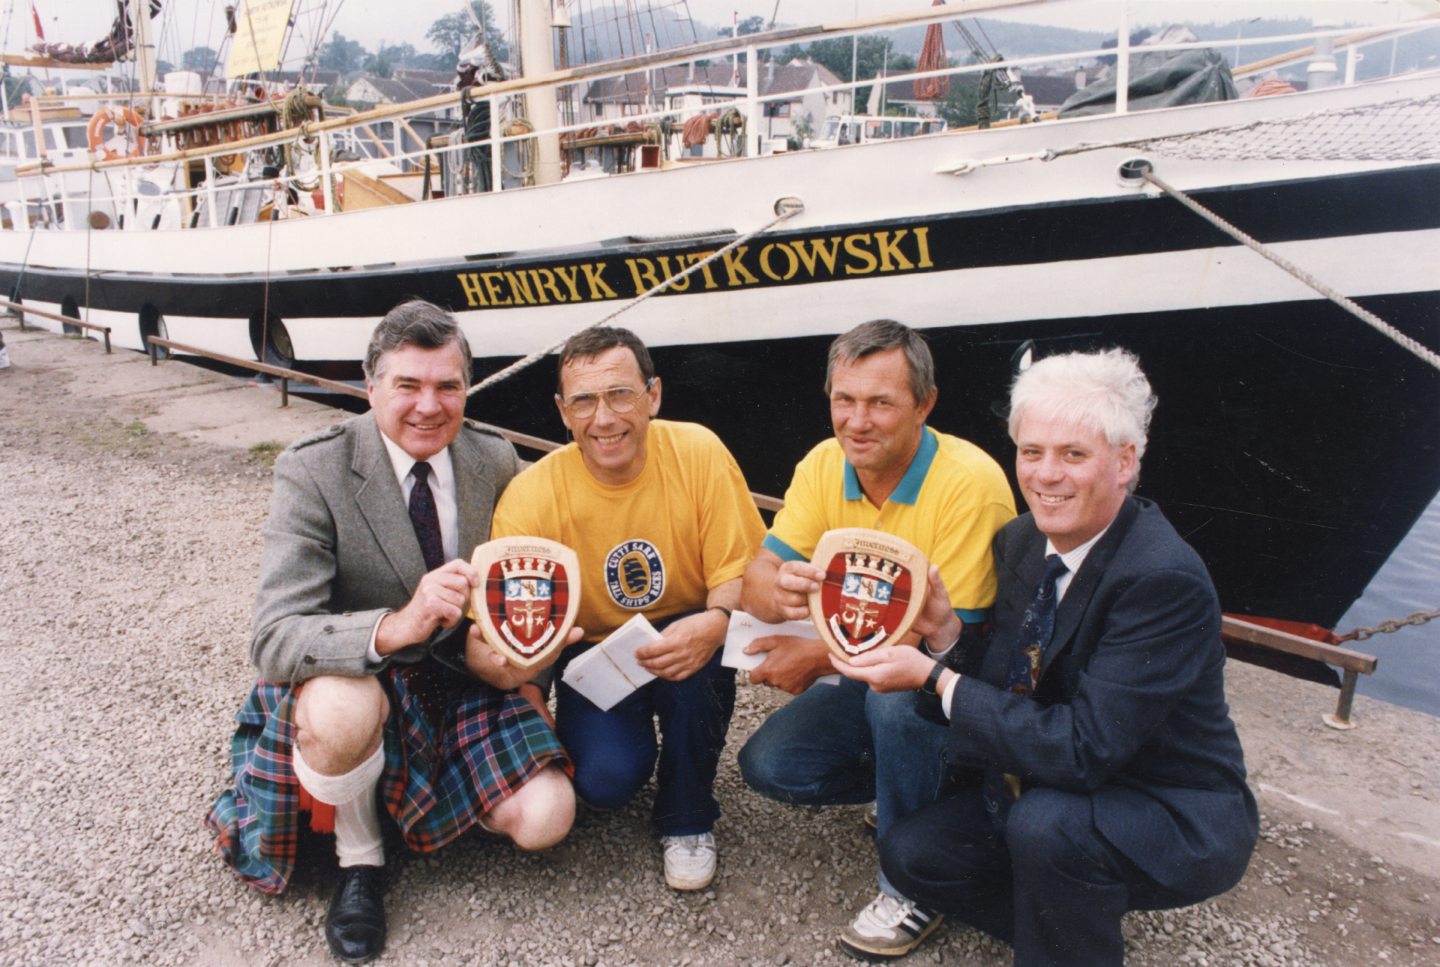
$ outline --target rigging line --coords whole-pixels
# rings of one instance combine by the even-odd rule
[[[1372,313],[1223,219],[1166,182],[1155,174],[1153,168],[1143,172],[1143,178],[1207,221],[1355,316],[1423,361],[1440,371],[1440,355],[1407,335],[1391,324]]]
[[[472,396],[482,390],[499,383],[561,349],[567,340],[580,333],[606,324],[677,282],[727,254],[739,246],[764,233],[804,211],[804,205],[794,198],[784,198],[776,203],[777,216],[765,225],[737,238],[686,268],[666,278],[604,317],[579,329],[570,337],[529,355],[492,374],[470,388],[467,395]]]

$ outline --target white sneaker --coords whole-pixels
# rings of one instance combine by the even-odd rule
[[[856,917],[852,924],[841,933],[839,943],[848,954],[863,960],[886,960],[904,956],[921,943],[943,920],[942,914],[906,899],[881,892]]]
[[[713,833],[708,832],[703,834],[661,838],[664,849],[664,872],[667,885],[673,889],[683,891],[701,890],[709,886],[713,880],[716,872],[717,850]]]
[[[0,369],[10,368],[11,364],[7,347],[0,346]]]

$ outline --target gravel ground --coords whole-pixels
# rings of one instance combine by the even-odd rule
[[[172,362],[153,370],[134,354],[105,355],[94,343],[17,329],[9,320],[3,330],[15,366],[0,372],[0,644],[8,669],[0,695],[13,711],[0,752],[0,963],[328,964],[321,926],[334,875],[322,841],[306,851],[289,893],[274,899],[248,891],[215,856],[201,818],[226,781],[231,717],[252,680],[245,649],[273,447],[330,418],[315,407],[277,411],[273,394]],[[475,834],[430,857],[397,857],[391,866],[388,964],[848,964],[833,943],[837,930],[873,892],[874,849],[857,808],[782,808],[748,793],[739,779],[733,752],[785,696],[748,686],[742,690],[719,780],[721,868],[712,890],[682,896],[663,887],[646,794],[619,814],[584,814],[564,844],[531,856]],[[1262,809],[1262,843],[1243,883],[1228,895],[1186,910],[1127,917],[1129,962],[1144,965],[1432,965],[1440,961],[1440,762],[1440,721],[1359,698],[1354,733],[1332,732],[1319,724],[1335,693],[1249,666],[1231,664],[1229,685]],[[910,962],[1006,965],[1008,949],[960,926],[947,925]]]

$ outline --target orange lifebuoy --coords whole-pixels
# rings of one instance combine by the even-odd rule
[[[128,156],[133,157],[143,154],[144,138],[140,131],[143,121],[139,114],[129,107],[115,106],[110,108],[100,107],[95,111],[87,127],[88,144],[92,154],[100,160],[115,160],[124,156],[109,145],[110,138],[105,137],[105,128],[114,127],[114,136],[120,136],[123,127],[134,128],[133,137],[128,138],[129,146]]]

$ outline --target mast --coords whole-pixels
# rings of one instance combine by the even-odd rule
[[[555,70],[551,31],[551,6],[549,0],[521,0],[517,5],[518,20],[517,31],[519,42],[522,74],[533,77],[551,73]],[[555,129],[559,126],[556,89],[533,90],[525,95],[526,113],[536,131],[543,132],[536,139],[535,183],[539,185],[557,183],[561,178],[561,157],[559,136]]]
[[[156,89],[156,59],[151,20],[149,0],[130,0],[130,17],[132,28],[133,47],[137,68],[137,83],[139,90],[150,94],[146,113],[149,118],[159,117],[158,105],[154,96]]]

